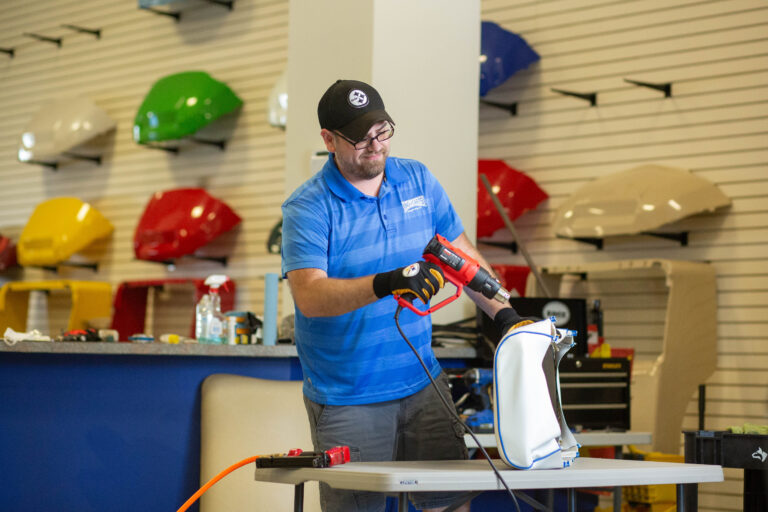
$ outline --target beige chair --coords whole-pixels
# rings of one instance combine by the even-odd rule
[[[234,464],[253,455],[283,453],[293,448],[312,450],[308,421],[303,403],[300,381],[280,381],[225,374],[215,374],[206,378],[202,386],[201,423],[201,486],[221,471]],[[249,464],[234,471],[210,488],[201,498],[200,512],[212,512],[293,511],[294,486],[254,481],[255,464]],[[305,483],[304,511],[315,512],[320,510],[317,482]]]

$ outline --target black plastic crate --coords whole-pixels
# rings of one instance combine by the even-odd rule
[[[740,468],[744,470],[743,505],[743,512],[765,512],[768,508],[768,435],[750,434],[735,434],[725,431],[713,431],[701,430],[684,432],[685,448],[685,462],[689,463],[712,464],[733,468]],[[695,503],[696,499],[688,488],[685,495],[689,503]]]
[[[735,434],[725,431],[709,431],[704,430],[685,432],[685,461],[690,462],[720,465],[724,467],[761,470],[768,470],[768,435],[748,434]]]

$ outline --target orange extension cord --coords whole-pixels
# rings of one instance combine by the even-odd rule
[[[179,508],[177,512],[184,512],[202,496],[207,490],[224,477],[233,471],[241,467],[253,462],[261,456],[252,456],[241,461],[229,467],[222,471],[210,480],[193,495]]]

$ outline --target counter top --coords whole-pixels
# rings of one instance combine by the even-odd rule
[[[0,340],[0,352],[86,354],[109,355],[115,354],[144,355],[206,356],[241,357],[297,357],[296,346],[289,344],[281,344],[270,346],[257,344],[253,345],[213,345],[192,343],[172,344],[159,343],[111,342],[60,342],[26,341],[19,342],[12,346]],[[434,352],[438,358],[447,358],[470,359],[477,357],[475,349],[468,345],[452,346],[446,347],[435,347]]]

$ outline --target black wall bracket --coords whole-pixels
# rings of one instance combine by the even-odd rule
[[[681,246],[688,246],[688,231],[682,232],[641,232],[640,234],[679,242]],[[557,235],[558,238],[569,239],[595,246],[598,250],[602,250],[604,239],[602,238],[580,237],[566,237],[561,235]]]
[[[41,161],[33,160],[29,160],[25,161],[19,161],[24,164],[37,165],[47,167],[53,170],[58,170],[59,163],[54,161],[54,162]]]
[[[587,281],[588,279],[588,273],[586,272],[562,272],[563,275],[571,275],[579,277],[580,282],[581,281]],[[542,274],[546,275],[549,273],[547,268],[545,267],[541,269]]]
[[[189,140],[198,144],[214,146],[217,147],[223,152],[226,148],[226,140],[219,140],[221,141],[203,139],[192,137],[190,137]]]
[[[38,34],[30,33],[23,33],[23,35],[40,41],[45,42],[56,44],[58,48],[62,48],[62,37],[57,38],[44,36]]]
[[[581,237],[568,237],[561,235],[556,235],[558,238],[574,240],[579,242],[584,243],[595,246],[599,250],[603,249],[603,238]]]
[[[205,0],[206,2],[228,8],[230,11],[233,10],[234,0]]]
[[[228,256],[202,256],[193,254],[189,254],[184,256],[184,258],[188,258],[200,260],[205,261],[209,261],[221,264],[223,267],[228,265]],[[178,259],[170,259],[168,260],[163,260],[159,261],[151,260],[143,260],[151,263],[158,263],[166,266],[171,270],[175,269]]]
[[[672,82],[657,84],[658,83],[653,83],[637,81],[625,78],[624,81],[631,84],[638,86],[649,88],[660,91],[664,93],[664,97],[672,97]]]
[[[168,146],[153,144],[145,143],[147,144],[141,144],[145,147],[151,149],[164,151],[176,155],[179,153],[179,146]]]
[[[166,11],[150,7],[142,7],[141,9],[155,14],[174,18],[177,23],[181,20],[181,11]]]
[[[551,88],[551,91],[563,95],[575,97],[589,102],[591,107],[597,105],[597,92],[587,93],[579,93],[570,91],[566,91],[561,89]]]
[[[102,161],[102,156],[94,156],[84,155],[68,152],[63,152],[62,155],[74,160],[89,161],[94,163],[97,165],[101,165]]]
[[[655,237],[660,238],[671,240],[679,242],[681,246],[688,246],[688,238],[689,232],[684,231],[682,232],[669,233],[667,232],[642,232],[642,234]]]
[[[186,140],[197,144],[218,147],[221,151],[225,151],[227,142],[226,140],[211,140],[192,137],[188,137]],[[181,150],[181,146],[167,146],[158,144],[146,143],[142,146],[152,149],[161,150],[178,155]]]
[[[517,116],[517,102],[509,103],[505,103],[490,101],[491,100],[480,99],[480,103],[507,111],[512,116]]]
[[[54,265],[45,265],[38,268],[40,268],[57,273],[60,267],[70,267],[90,269],[94,272],[98,272],[98,263],[94,262],[66,262],[61,262]]]
[[[78,26],[67,24],[62,24],[61,27],[76,31],[76,32],[85,33],[93,35],[97,39],[101,39],[101,29],[90,29]]]
[[[478,239],[478,243],[482,244],[487,245],[509,249],[513,254],[517,254],[518,250],[518,245],[516,241],[502,242],[504,241],[494,241],[482,239]]]
[[[102,156],[96,156],[82,155],[68,152],[64,152],[60,154],[69,159],[92,162],[100,166],[102,162]],[[25,161],[21,161],[21,163],[35,165],[40,165],[51,169],[57,171],[60,164],[58,161],[50,161],[29,160]]]
[[[13,58],[15,55],[15,49],[13,48],[0,48],[0,52],[3,53],[7,54],[10,58]]]

